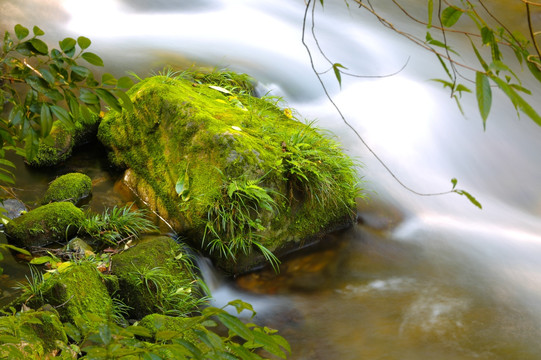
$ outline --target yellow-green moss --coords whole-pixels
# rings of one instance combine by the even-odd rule
[[[88,122],[76,121],[73,128],[69,128],[60,122],[56,122],[51,132],[50,137],[47,141],[40,143],[37,154],[32,160],[28,161],[28,164],[34,167],[46,167],[55,166],[65,161],[71,156],[73,149],[77,146],[89,141],[95,135],[100,118],[96,115],[92,115]]]
[[[84,218],[84,213],[70,202],[58,202],[45,205],[37,208],[7,223],[6,230],[9,239],[28,247],[33,246],[41,246],[56,241],[67,241],[69,237],[75,234]]]
[[[90,196],[92,185],[91,179],[87,175],[80,173],[69,173],[56,178],[49,186],[42,200],[42,204],[46,204],[51,202],[68,201],[76,205],[82,200]]]
[[[131,307],[130,316],[134,318],[139,319],[146,315],[156,312],[163,312],[169,310],[173,311],[176,309],[160,309],[161,305],[166,305],[163,300],[165,295],[185,286],[187,302],[191,302],[192,294],[195,294],[195,285],[194,278],[187,264],[177,260],[188,255],[182,253],[181,248],[174,240],[166,236],[152,236],[144,239],[128,250],[112,257],[112,273],[118,278],[119,296],[125,304]],[[190,307],[189,311],[196,310]]]
[[[200,242],[205,235],[209,212],[224,195],[224,185],[235,179],[261,180],[260,186],[270,190],[277,205],[274,214],[266,210],[254,215],[261,221],[264,228],[257,235],[263,245],[274,250],[297,243],[346,218],[350,221],[355,197],[358,193],[354,164],[331,138],[312,127],[288,117],[288,113],[267,101],[247,95],[233,95],[205,84],[162,76],[157,76],[145,80],[133,87],[129,93],[135,105],[134,113],[109,113],[101,123],[98,134],[99,139],[112,150],[111,158],[118,166],[128,168],[149,187],[142,192],[159,201],[167,209],[165,217],[183,220],[173,222],[182,226],[176,230],[192,236],[194,242]],[[299,139],[299,135],[308,134],[313,143],[298,145],[304,149],[324,145],[329,151],[311,157],[310,164],[321,169],[325,176],[338,186],[324,189],[327,194],[307,193],[292,176],[291,169],[295,154],[289,146]],[[179,178],[189,189],[184,197],[178,196],[175,187]]]
[[[51,305],[57,309],[63,322],[70,322],[80,327],[92,325],[97,317],[104,322],[110,321],[113,309],[112,300],[102,277],[94,264],[87,262],[79,264],[73,264],[62,271],[58,274],[54,274],[52,278],[47,280],[47,285],[43,292],[43,300],[37,299],[31,299],[29,305],[37,306],[41,302]]]

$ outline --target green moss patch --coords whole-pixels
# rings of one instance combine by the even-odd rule
[[[51,183],[42,200],[42,204],[46,204],[51,202],[68,201],[76,205],[90,196],[92,188],[92,183],[90,177],[81,173],[68,173],[57,178]]]
[[[132,308],[130,315],[133,318],[139,319],[146,315],[153,313],[184,315],[195,310],[198,302],[197,285],[191,270],[191,264],[187,259],[188,255],[182,252],[180,246],[172,238],[165,236],[154,236],[146,238],[133,247],[112,257],[112,272],[118,279],[119,290],[118,295],[123,302]]]
[[[207,250],[225,271],[242,272],[262,262],[264,256],[258,255],[263,248],[278,254],[336,225],[351,223],[355,197],[359,194],[355,164],[330,136],[310,125],[292,119],[290,109],[281,109],[274,103],[242,93],[235,94],[208,79],[202,82],[159,76],[143,80],[129,91],[136,109],[131,113],[108,113],[99,127],[98,138],[111,149],[111,160],[118,166],[130,169],[128,181],[141,197],[182,233],[197,247]],[[267,260],[271,255],[263,252]]]
[[[38,246],[42,246],[56,241],[65,242],[76,233],[84,218],[84,213],[70,202],[58,202],[45,205],[37,208],[11,221],[6,224],[6,233],[10,239],[27,247]]]

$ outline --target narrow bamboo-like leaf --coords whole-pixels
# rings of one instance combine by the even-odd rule
[[[25,27],[19,24],[16,24],[14,28],[17,39],[20,40],[24,39],[29,34],[29,30]]]
[[[491,108],[492,102],[492,93],[490,85],[488,78],[485,74],[481,72],[476,72],[476,94],[478,105],[479,110],[483,121],[483,126],[486,131],[486,121],[488,117]]]
[[[428,0],[428,19],[427,28],[431,28],[432,27],[433,13],[433,0]]]
[[[103,60],[97,55],[91,52],[86,52],[81,55],[83,59],[90,63],[91,64],[97,66],[104,66]]]
[[[48,262],[53,262],[53,259],[49,256],[42,256],[40,257],[34,258],[28,263],[32,264],[37,265],[42,265]]]
[[[39,39],[35,38],[30,40],[29,40],[32,45],[37,52],[43,55],[49,54],[48,53],[48,47],[46,43]]]
[[[478,59],[484,70],[488,72],[489,71],[489,67],[488,65],[479,52],[477,48],[474,44],[475,43],[471,42],[472,47],[476,56]]]
[[[251,330],[241,321],[238,318],[227,313],[222,313],[218,315],[219,320],[230,330],[235,334],[239,336],[248,341],[254,340],[254,336]]]
[[[526,101],[508,84],[501,79],[496,76],[491,76],[490,79],[494,81],[498,86],[509,98],[512,102],[515,107],[519,109],[536,123],[541,126],[541,116],[534,110],[530,104]]]
[[[4,183],[14,185],[12,184],[16,184],[15,183],[13,175],[11,176],[8,175],[0,172],[0,183]]]
[[[494,32],[490,29],[487,27],[485,26],[481,28],[481,35],[482,41],[484,45],[489,45],[493,43],[494,41]]]
[[[37,26],[34,26],[33,29],[33,34],[36,36],[41,36],[45,34],[46,33]]]
[[[82,50],[84,50],[88,48],[91,44],[91,40],[83,36],[79,36],[77,40],[77,43]]]
[[[462,10],[458,8],[453,6],[449,6],[442,11],[441,17],[442,25],[445,27],[451,27],[458,21],[462,14]]]
[[[475,199],[470,193],[464,190],[454,190],[455,193],[466,196],[469,201],[474,205],[480,209],[482,209],[482,206],[480,202]]]
[[[342,68],[347,69],[339,63],[335,63],[332,65],[335,76],[338,82],[340,87],[341,87],[341,75],[340,68]]]
[[[112,93],[105,89],[96,89],[95,91],[96,93],[99,97],[101,99],[114,110],[120,112],[122,111],[122,108],[119,102],[116,98]]]
[[[8,248],[12,250],[16,251],[25,255],[26,255],[30,256],[31,254],[30,252],[26,250],[10,244],[2,244],[3,247]]]

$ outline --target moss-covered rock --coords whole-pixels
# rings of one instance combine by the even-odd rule
[[[221,268],[233,272],[242,272],[262,263],[265,257],[252,250],[264,247],[278,255],[301,245],[307,240],[329,229],[351,223],[355,198],[358,194],[357,175],[353,161],[344,154],[337,143],[328,136],[314,127],[292,119],[290,109],[283,110],[264,100],[247,95],[231,93],[222,87],[209,84],[197,84],[187,80],[156,76],[141,82],[131,89],[129,93],[135,105],[133,113],[109,113],[99,126],[98,138],[112,150],[110,158],[117,165],[129,169],[125,177],[126,182],[140,197],[163,217],[178,231],[186,235],[195,247],[207,249]]]
[[[58,202],[45,205],[37,208],[11,221],[6,224],[6,233],[10,240],[27,247],[46,245],[56,241],[60,242],[64,242],[75,234],[84,218],[84,213],[70,202]]]
[[[95,266],[91,263],[83,263],[78,265],[74,264],[70,266],[60,273],[54,283],[49,290],[44,293],[45,302],[57,307],[63,321],[69,321],[76,324],[83,322],[91,322],[94,320],[89,317],[98,317],[106,321],[111,320],[113,308],[112,301],[104,281]]]
[[[43,142],[39,146],[37,154],[32,160],[28,161],[29,165],[35,167],[49,167],[59,165],[70,157],[75,147],[82,145],[94,139],[100,119],[97,115],[90,115],[88,121],[83,121],[83,118],[76,122],[73,127],[69,128],[62,123],[56,122],[51,131],[51,141]]]
[[[44,358],[57,348],[56,340],[67,344],[67,337],[58,314],[55,310],[51,309],[51,311],[32,311],[19,312],[14,315],[0,317],[0,350],[0,357],[5,359],[26,358]]]
[[[187,254],[183,253],[180,246],[172,238],[165,236],[149,236],[140,241],[136,245],[121,253],[113,256],[111,271],[118,279],[118,295],[125,304],[131,307],[130,317],[138,319],[155,312],[181,314],[194,311],[197,300],[196,283],[192,272],[190,263],[182,260],[187,258]]]
[[[69,173],[56,178],[49,186],[42,200],[42,204],[52,203],[50,202],[68,201],[76,205],[91,195],[92,185],[92,181],[86,174],[78,173]]]

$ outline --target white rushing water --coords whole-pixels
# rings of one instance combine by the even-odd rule
[[[491,115],[485,132],[472,99],[464,99],[466,117],[462,116],[448,94],[429,78],[444,77],[436,59],[378,24],[375,20],[354,7],[348,10],[342,1],[326,1],[325,11],[317,11],[316,33],[327,55],[353,72],[366,75],[380,75],[396,72],[407,62],[405,69],[395,76],[376,79],[344,78],[340,90],[331,70],[324,78],[331,94],[346,117],[375,151],[405,184],[421,192],[440,192],[450,189],[453,176],[459,180],[458,186],[472,193],[483,205],[483,210],[477,209],[463,197],[456,195],[421,197],[409,193],[392,178],[343,123],[324,95],[311,69],[307,53],[300,42],[304,1],[267,0],[143,1],[101,0],[97,1],[59,0],[49,2],[26,0],[16,4],[0,0],[0,11],[13,16],[3,19],[8,26],[16,22],[42,27],[53,38],[83,35],[93,39],[92,51],[101,54],[116,75],[123,75],[121,70],[134,70],[144,76],[151,69],[160,70],[167,62],[187,66],[197,63],[249,73],[274,95],[280,96],[303,117],[318,120],[319,126],[333,131],[351,155],[359,158],[366,166],[360,172],[371,198],[401,212],[403,220],[386,234],[386,240],[397,246],[413,247],[420,253],[424,263],[438,274],[433,281],[411,278],[427,275],[381,273],[366,281],[353,272],[332,281],[348,283],[330,298],[320,295],[307,296],[291,295],[307,309],[301,311],[308,317],[324,316],[315,304],[325,300],[327,310],[333,307],[362,312],[358,317],[333,315],[343,328],[354,329],[364,320],[383,332],[385,327],[354,306],[360,297],[378,296],[408,298],[398,317],[398,333],[386,340],[394,343],[397,349],[364,354],[359,348],[368,345],[356,338],[335,338],[322,329],[312,332],[305,327],[294,336],[330,337],[343,348],[350,345],[341,358],[356,359],[361,354],[367,358],[397,358],[404,334],[430,331],[451,341],[466,327],[465,312],[480,310],[470,303],[491,297],[518,311],[517,327],[526,326],[522,318],[528,318],[534,329],[541,327],[541,208],[541,167],[537,166],[541,149],[541,128],[524,116],[520,120],[507,99],[495,93]],[[296,359],[310,358],[319,347],[296,339]],[[491,358],[488,345],[479,350],[452,354],[447,358]],[[403,358],[418,358],[430,353],[422,344],[417,353],[404,352]],[[471,290],[471,294],[457,294],[444,289],[450,284]],[[352,230],[353,243],[361,241],[362,231]],[[533,84],[534,96],[529,99],[540,99],[539,85]],[[486,343],[502,340],[489,334]],[[315,64],[326,70],[319,56]],[[240,293],[222,289],[230,297]],[[406,252],[399,258],[419,256]],[[498,328],[498,323],[489,323],[488,327]],[[377,311],[378,305],[363,299],[369,303]],[[339,331],[332,325],[326,331]]]

